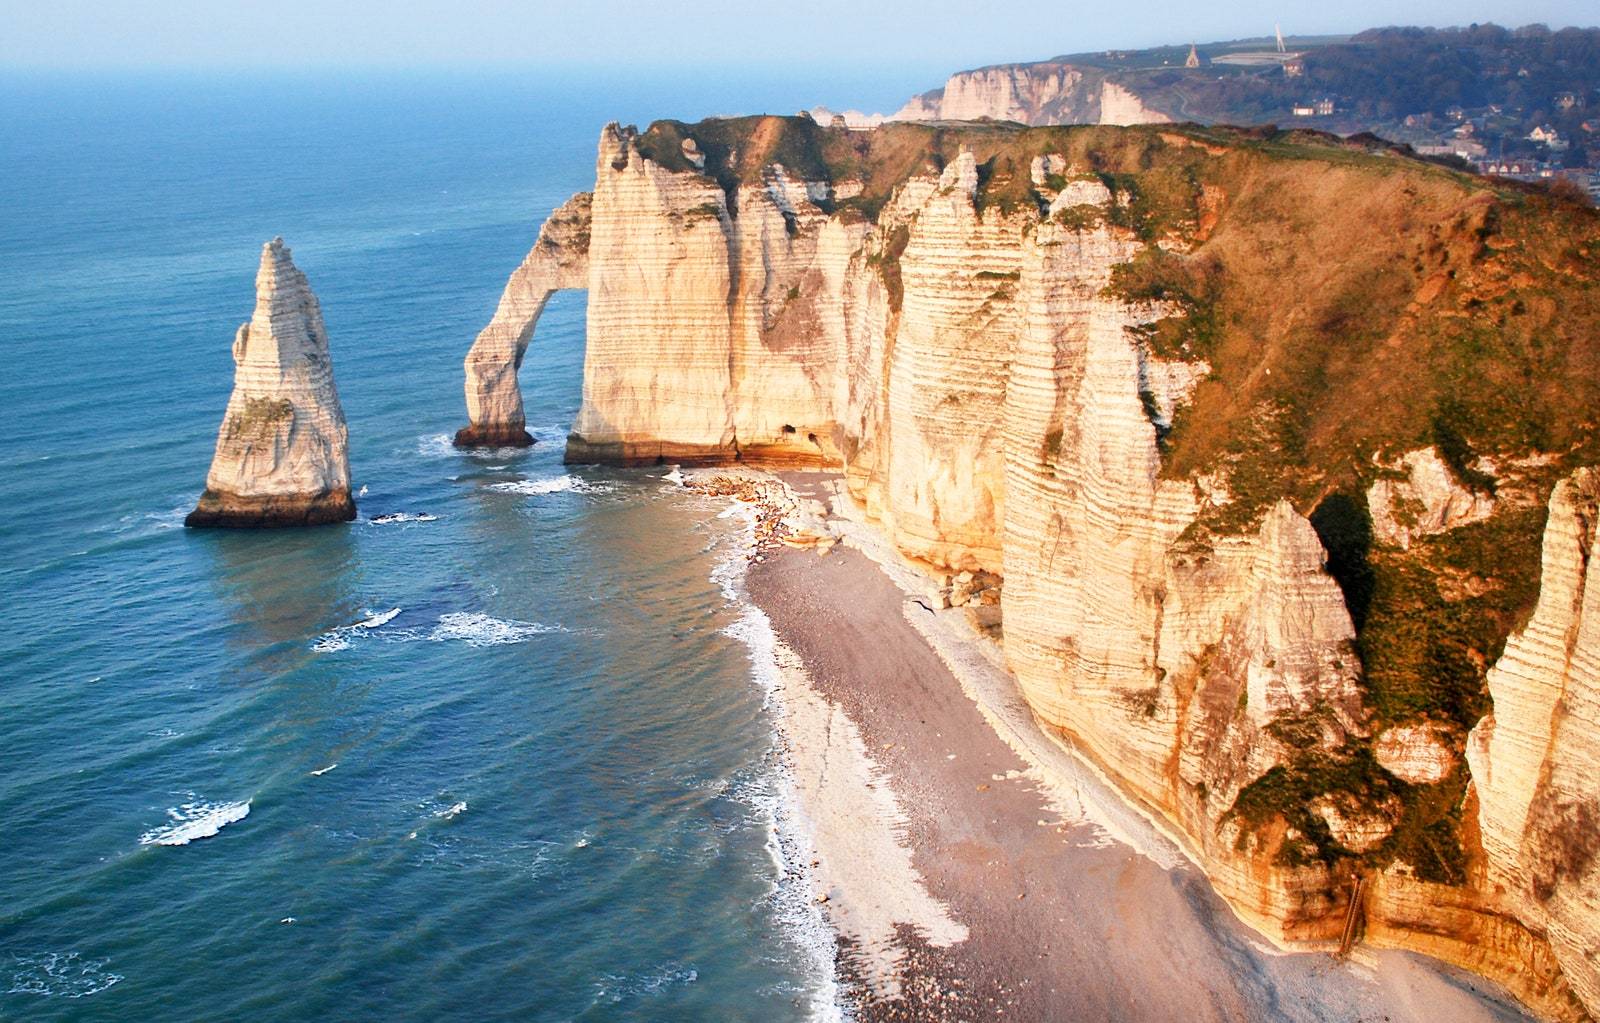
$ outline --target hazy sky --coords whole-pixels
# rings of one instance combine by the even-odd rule
[[[1078,51],[1269,34],[1275,21],[1288,33],[1340,33],[1385,24],[1457,25],[1486,20],[1512,26],[1541,21],[1552,26],[1600,24],[1600,2],[1587,0],[1239,0],[1203,3],[1156,0],[836,0],[775,4],[746,0],[552,2],[548,0],[272,0],[263,3],[228,0],[0,0],[0,67],[233,67],[486,65],[531,68],[627,66],[692,71],[697,64],[855,66],[959,68]]]

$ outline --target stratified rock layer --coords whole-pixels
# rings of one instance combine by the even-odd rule
[[[186,526],[256,527],[310,525],[352,520],[357,513],[350,491],[346,425],[335,385],[327,336],[317,300],[280,237],[264,245],[256,281],[257,301],[252,319],[239,328],[233,346],[235,383],[218,435],[215,454],[200,502],[186,519]]]
[[[1171,824],[1238,912],[1281,941],[1336,942],[1345,924],[1353,872],[1367,876],[1364,915],[1370,940],[1419,949],[1491,974],[1552,1017],[1585,1018],[1566,976],[1584,977],[1599,918],[1579,867],[1551,866],[1543,910],[1503,898],[1462,867],[1478,839],[1454,817],[1464,784],[1455,747],[1464,728],[1374,702],[1346,587],[1359,592],[1359,576],[1334,577],[1314,512],[1326,490],[1314,476],[1292,504],[1283,479],[1244,475],[1240,448],[1221,446],[1215,462],[1174,470],[1166,447],[1214,374],[1180,331],[1234,259],[1293,292],[1300,282],[1270,270],[1317,241],[1284,245],[1280,228],[1308,178],[1364,216],[1431,203],[1434,238],[1480,238],[1484,201],[1450,179],[1396,176],[1387,157],[1279,163],[1222,135],[1183,129],[1050,131],[892,124],[864,134],[800,119],[757,118],[602,133],[590,224],[588,333],[583,403],[567,445],[568,461],[754,463],[842,467],[849,490],[900,548],[939,579],[939,599],[988,611],[1022,693],[1042,725],[1103,766],[1132,797]],[[1480,524],[1516,502],[1480,503],[1425,451],[1395,470],[1370,503],[1410,532],[1353,530],[1386,559]],[[1525,858],[1519,799],[1485,794],[1485,813],[1511,823],[1482,849],[1501,872]],[[1267,437],[1302,414],[1233,392],[1241,419]],[[1495,690],[1496,717],[1536,738],[1552,716]],[[1142,287],[1127,276],[1195,254],[1183,287]],[[1250,380],[1280,380],[1305,353],[1287,348],[1253,365]],[[1379,458],[1344,459],[1364,471],[1344,507],[1361,516]],[[1151,216],[1150,190],[1172,186],[1180,208]],[[1282,316],[1338,328],[1337,308],[1310,315],[1291,307]],[[1452,584],[1469,596],[1493,583],[1456,574]],[[1458,860],[1429,853],[1442,830]],[[1439,290],[1404,309],[1415,324]],[[1539,777],[1533,764],[1505,768],[1516,777]],[[1484,754],[1508,765],[1528,753]],[[1236,204],[1255,220],[1229,221]]]
[[[1504,653],[1487,675],[1495,709],[1472,731],[1467,752],[1479,800],[1479,818],[1492,886],[1518,916],[1545,931],[1575,991],[1590,1006],[1600,1005],[1600,581],[1588,578],[1600,523],[1600,472],[1586,468],[1559,484],[1550,498],[1538,605],[1527,625],[1507,642]]]

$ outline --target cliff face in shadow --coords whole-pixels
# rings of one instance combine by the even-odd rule
[[[866,132],[768,116],[603,131],[588,229],[589,326],[583,405],[568,442],[568,460],[626,463],[734,461],[835,467],[890,538],[996,637],[1037,719],[1099,763],[1135,799],[1170,822],[1238,912],[1283,942],[1337,942],[1360,875],[1368,940],[1419,949],[1492,975],[1548,1016],[1578,1020],[1600,1005],[1592,837],[1566,823],[1600,811],[1600,782],[1583,724],[1597,690],[1581,594],[1593,518],[1584,518],[1600,408],[1600,231],[1593,213],[1325,136],[1155,126],[1126,129],[894,123]]]

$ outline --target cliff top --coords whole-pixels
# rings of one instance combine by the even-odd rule
[[[1205,150],[1250,150],[1282,158],[1347,163],[1370,160],[1372,170],[1388,174],[1398,162],[1416,173],[1446,176],[1463,184],[1481,188],[1485,182],[1412,155],[1408,149],[1365,134],[1346,138],[1317,131],[1170,124],[1128,127],[1082,125],[1030,127],[1002,120],[889,122],[866,131],[821,125],[808,116],[753,115],[733,118],[713,118],[694,123],[659,119],[636,137],[634,145],[642,154],[670,171],[697,171],[683,151],[683,141],[691,138],[705,161],[704,173],[717,179],[731,194],[740,184],[759,183],[765,167],[777,162],[802,179],[829,182],[860,181],[862,194],[838,203],[839,208],[856,208],[871,218],[899,185],[917,174],[937,174],[964,148],[972,150],[980,167],[979,205],[1015,206],[1038,199],[1028,174],[1032,158],[1055,152],[1086,173],[1133,173],[1148,168],[1157,150],[1197,146]],[[1507,191],[1519,187],[1504,181],[1496,186]]]

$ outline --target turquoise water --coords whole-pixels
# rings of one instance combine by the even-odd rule
[[[592,180],[593,144],[605,120],[799,105],[796,87],[700,80],[695,91],[636,82],[606,94],[550,80],[0,79],[0,409],[0,594],[0,1020],[246,1019],[789,1020],[827,1012],[828,941],[782,868],[768,716],[735,627],[745,612],[711,577],[737,540],[737,525],[650,474],[562,469],[560,443],[579,401],[584,296],[564,292],[550,304],[522,376],[536,448],[529,453],[456,454],[445,440],[463,421],[460,360],[548,210]],[[348,424],[362,521],[310,531],[195,532],[179,526],[199,492],[230,383],[232,331],[249,315],[260,243],[281,233],[322,301]],[[371,517],[396,512],[434,519],[374,525]]]

